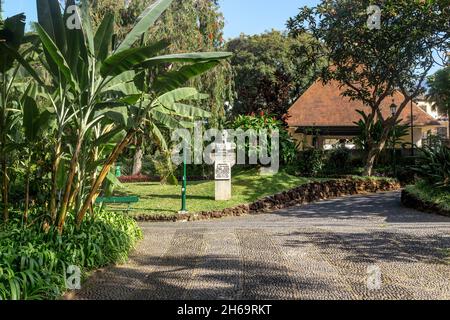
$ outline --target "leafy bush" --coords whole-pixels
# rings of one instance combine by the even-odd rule
[[[298,161],[299,169],[302,175],[312,177],[317,176],[323,169],[325,165],[324,158],[324,153],[322,150],[311,148],[303,151],[298,154]]]
[[[259,115],[241,115],[236,118],[231,125],[231,129],[241,129],[244,131],[252,129],[257,132],[261,130],[267,130],[269,135],[274,130],[278,130],[280,135],[279,139],[280,145],[280,161],[284,164],[289,164],[293,162],[296,158],[297,152],[297,148],[294,142],[287,131],[284,123],[273,116],[262,113]],[[247,145],[246,152],[250,149]],[[270,150],[270,138],[269,140],[269,152]]]
[[[350,166],[351,154],[351,150],[343,146],[337,146],[331,150],[328,154],[327,162],[325,167],[326,173],[349,173],[348,171]]]
[[[53,299],[59,297],[65,290],[65,272],[68,266],[73,265],[78,266],[84,272],[115,263],[125,262],[130,251],[142,235],[134,220],[117,213],[99,212],[93,217],[87,217],[80,230],[76,230],[73,223],[68,224],[64,234],[60,236],[55,227],[50,227],[44,224],[36,224],[24,229],[20,220],[12,220],[9,224],[0,226],[0,300],[9,299]],[[74,220],[74,216],[70,214],[69,219]],[[47,233],[41,230],[47,228]]]
[[[450,148],[444,145],[435,145],[433,146],[426,146],[418,150],[420,155],[416,158],[417,164],[411,168],[418,176],[431,185],[437,188],[441,188],[450,189]]]

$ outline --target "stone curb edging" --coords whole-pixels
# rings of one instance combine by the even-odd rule
[[[437,204],[419,199],[418,197],[411,193],[406,190],[402,190],[401,201],[403,206],[427,213],[435,214],[450,217],[450,210],[447,210],[440,207]]]
[[[250,204],[242,205],[218,211],[201,212],[197,213],[179,214],[175,216],[153,215],[138,215],[133,218],[140,222],[168,222],[195,221],[221,218],[226,217],[241,216],[249,214],[255,214],[268,213],[273,211],[321,200],[336,198],[344,196],[399,190],[401,188],[400,184],[396,181],[385,179],[374,180],[362,179],[346,179],[344,180],[333,180],[322,182],[315,182],[299,186],[299,187],[258,200]]]

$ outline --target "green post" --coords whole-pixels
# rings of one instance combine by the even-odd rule
[[[182,205],[181,212],[187,212],[186,203],[187,176],[187,167],[186,150],[184,150],[183,172],[182,189]]]

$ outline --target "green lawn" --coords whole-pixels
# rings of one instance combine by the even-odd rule
[[[278,193],[312,181],[311,179],[292,176],[286,173],[282,172],[272,176],[259,176],[257,169],[254,170],[242,171],[236,174],[233,178],[232,186],[233,190],[233,200],[217,202],[214,200],[215,186],[215,181],[188,182],[187,195],[187,205],[189,212],[211,211],[229,208],[242,204],[250,203],[260,198]],[[135,210],[132,214],[167,215],[173,215],[177,213],[181,207],[181,186],[162,185],[159,183],[134,183],[130,184],[124,184],[123,188],[116,190],[115,195],[135,195],[139,196],[141,201],[133,206]]]
[[[430,202],[436,203],[437,204],[444,209],[450,210],[450,192],[443,190],[439,190],[432,187],[423,182],[420,182],[415,185],[406,187],[406,190],[420,199]]]

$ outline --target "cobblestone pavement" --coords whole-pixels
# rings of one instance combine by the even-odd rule
[[[386,193],[377,195],[357,196],[321,202],[262,215],[189,223],[147,223],[141,224],[145,237],[127,264],[96,272],[84,285],[82,290],[75,295],[75,299],[133,299],[137,300],[156,299],[393,299],[450,299],[450,266],[447,260],[450,246],[450,218],[418,212],[401,207],[398,193]],[[375,289],[367,284],[376,284],[376,274],[368,273],[368,268],[375,266],[381,271],[381,288]]]

